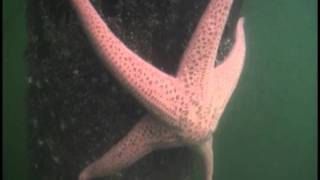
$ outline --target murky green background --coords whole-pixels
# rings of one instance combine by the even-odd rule
[[[316,141],[317,124],[316,117],[317,96],[316,92],[317,88],[317,58],[316,46],[317,39],[316,14],[317,0],[306,1],[296,0],[272,0],[268,1],[258,0],[244,0],[242,13],[246,18],[247,50],[247,57],[245,67],[239,85],[224,114],[215,137],[215,172],[214,179],[221,180],[249,180],[254,179],[265,180],[298,180],[305,179],[312,180],[316,179],[317,146]],[[3,104],[4,109],[3,132],[3,161],[4,169],[3,180],[20,180],[27,179],[28,152],[26,148],[27,140],[25,96],[26,92],[25,63],[23,56],[27,38],[25,23],[25,0],[3,0],[3,35],[4,39],[3,72],[4,99]]]
[[[26,121],[25,117],[26,113],[25,96],[26,92],[25,73],[26,71],[25,66],[26,64],[23,58],[23,54],[26,47],[27,37],[26,33],[25,10],[25,1],[21,0],[3,0],[3,7],[3,61],[2,59],[3,67],[3,130],[3,180],[22,180],[27,179],[27,172],[26,165],[28,156],[26,150],[27,140]]]

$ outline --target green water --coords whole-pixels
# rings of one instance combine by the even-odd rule
[[[27,153],[26,149],[27,141],[26,121],[25,117],[26,113],[25,96],[26,92],[25,75],[26,70],[23,55],[27,40],[25,16],[25,1],[19,0],[4,0],[3,3],[3,54],[3,103],[3,180],[24,180],[27,176]]]
[[[239,83],[238,89],[234,95],[232,100],[221,121],[217,135],[215,164],[216,162],[215,177],[219,180],[242,179],[276,180],[292,179],[316,179],[316,137],[317,117],[316,108],[317,96],[316,92],[317,86],[316,74],[317,70],[316,36],[316,1],[283,0],[279,1],[275,0],[271,1],[256,0],[245,2],[243,11],[246,18],[247,50],[247,57],[243,75]]]
[[[305,179],[312,180],[316,179],[316,152],[317,148],[316,139],[317,124],[316,99],[317,81],[316,77],[317,63],[316,41],[317,37],[316,18],[316,0],[303,1],[297,0],[273,0],[269,1],[257,0],[244,1],[242,12],[246,19],[247,55],[245,67],[239,85],[224,114],[215,137],[215,180],[251,180],[255,179],[264,180],[298,180]],[[26,148],[27,141],[25,101],[26,87],[25,74],[26,70],[23,54],[27,39],[25,23],[25,0],[4,0],[3,15],[4,38],[3,75],[4,118],[3,123],[3,143],[4,169],[3,180],[20,180],[27,179],[28,152]]]

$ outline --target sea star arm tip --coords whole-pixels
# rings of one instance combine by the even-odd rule
[[[226,58],[224,63],[216,68],[214,69],[217,71],[222,71],[220,72],[219,72],[219,76],[222,74],[228,75],[226,74],[233,76],[230,78],[236,79],[238,78],[242,70],[245,58],[246,45],[245,41],[244,24],[244,18],[240,17],[237,24],[235,35],[235,42],[232,49],[230,53]]]
[[[213,109],[215,109],[216,113],[215,119],[219,119],[223,112],[226,106],[238,83],[243,67],[245,60],[246,46],[245,42],[244,23],[244,19],[242,16],[238,21],[235,33],[235,42],[231,51],[222,64],[216,67],[211,70],[211,74],[210,89],[211,93],[214,97],[215,101]]]
[[[245,60],[246,45],[245,40],[244,23],[244,19],[242,16],[238,21],[235,34],[235,42],[231,51],[222,64],[212,69],[213,83],[222,87],[223,86],[226,91],[229,90],[233,90],[235,87],[239,79],[240,75],[242,71]]]

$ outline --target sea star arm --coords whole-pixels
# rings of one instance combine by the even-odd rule
[[[213,154],[212,141],[212,137],[211,135],[208,139],[202,142],[194,147],[195,151],[200,155],[203,165],[203,167],[205,178],[207,180],[212,180],[213,174],[213,165],[214,167],[213,160]]]
[[[88,166],[82,171],[79,177],[79,180],[88,180],[94,178],[101,177],[122,169],[130,165],[147,154],[154,150],[161,148],[167,148],[179,145],[177,137],[173,130],[168,127],[160,122],[159,120],[155,119],[150,115],[146,115],[138,122],[128,134],[128,135],[121,140],[115,145],[99,159]]]
[[[212,79],[211,80],[210,87],[215,100],[215,107],[218,107],[218,112],[216,112],[220,115],[216,118],[219,118],[221,114],[232,94],[238,82],[243,68],[245,57],[246,46],[245,42],[244,23],[244,19],[242,16],[238,21],[235,34],[235,42],[231,51],[222,64],[212,69],[211,72]]]
[[[145,61],[127,47],[121,40],[116,37],[94,8],[89,0],[70,0],[76,10],[90,38],[104,61],[109,67],[115,76],[127,88],[150,110],[154,111],[157,113],[168,114],[172,114],[173,103],[175,95],[179,93],[180,88],[178,88],[179,84],[175,78],[159,70]]]
[[[216,58],[217,52],[224,29],[232,4],[233,0],[210,0],[210,1],[205,10],[205,11],[200,20],[183,55],[177,74],[178,78],[183,80],[188,86],[199,85],[200,89],[204,88],[208,82],[210,78],[209,76],[211,68],[214,66],[214,59]]]

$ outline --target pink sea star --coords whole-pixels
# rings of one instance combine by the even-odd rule
[[[206,180],[211,180],[213,175],[213,159],[212,136],[225,107],[235,88],[241,73],[245,57],[245,39],[243,25],[243,18],[239,18],[236,29],[236,38],[234,46],[223,64],[214,67],[214,62],[222,35],[233,0],[210,0],[188,45],[182,57],[181,63],[175,77],[166,74],[145,61],[125,46],[111,31],[95,10],[89,0],[71,0],[72,4],[76,10],[88,34],[100,55],[115,76],[150,112],[142,118],[122,140],[115,145],[99,159],[84,169],[79,176],[79,180],[86,180],[107,175],[128,166],[155,149],[173,147],[185,145],[193,147],[202,155],[205,168]]]

